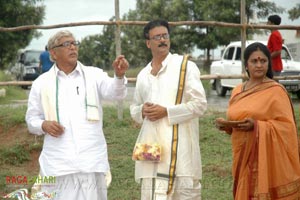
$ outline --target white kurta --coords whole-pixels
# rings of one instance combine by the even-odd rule
[[[127,92],[125,84],[126,80],[124,79],[111,78],[99,68],[83,66],[79,61],[75,70],[71,73],[67,75],[63,72],[58,70],[56,66],[52,67],[49,71],[43,74],[33,82],[28,101],[28,109],[26,115],[26,121],[30,132],[38,135],[45,134],[43,148],[39,159],[40,167],[40,172],[42,176],[58,176],[81,172],[109,172],[109,167],[106,141],[102,129],[102,122],[103,120],[101,102],[102,99],[109,99],[113,100],[125,98]],[[42,91],[47,87],[51,89],[52,86],[54,91],[56,87],[55,78],[58,77],[58,106],[49,106],[49,110],[58,108],[59,118],[60,123],[65,129],[63,134],[56,138],[44,133],[41,127],[42,123],[48,117],[45,117],[45,108],[42,104]],[[99,121],[88,121],[87,118],[86,103],[85,105],[87,85],[92,85],[95,89],[98,105]],[[49,101],[56,100],[56,91],[52,93],[55,96],[51,97]]]
[[[144,123],[141,130],[146,134],[152,135],[152,138],[157,138],[158,143],[162,144],[162,161],[157,164],[145,161],[136,161],[135,177],[138,182],[140,178],[147,178],[156,177],[158,172],[159,173],[168,175],[170,166],[172,137],[172,126],[179,123],[179,140],[177,154],[176,177],[192,177],[192,179],[201,179],[202,173],[201,160],[199,142],[199,125],[198,118],[203,115],[207,107],[207,102],[204,88],[200,80],[200,72],[195,63],[188,61],[182,104],[175,105],[176,96],[178,88],[180,67],[183,57],[176,54],[169,54],[163,62],[162,67],[158,74],[154,77],[151,73],[151,62],[138,74],[133,104],[130,107],[131,116],[137,123]],[[163,106],[167,108],[168,116],[155,122],[151,122],[148,120],[142,120],[142,107],[145,102],[150,102]]]

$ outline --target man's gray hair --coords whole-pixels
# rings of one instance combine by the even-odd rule
[[[70,31],[66,30],[62,30],[58,32],[49,38],[47,46],[48,50],[54,49],[52,48],[56,46],[59,45],[59,40],[64,37],[71,37],[75,38],[73,34]],[[50,53],[50,60],[54,62],[56,61],[52,58],[51,54]]]

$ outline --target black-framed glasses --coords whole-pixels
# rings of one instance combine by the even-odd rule
[[[63,42],[62,44],[52,47],[54,48],[52,49],[60,47],[65,47],[69,48],[72,46],[70,45],[79,46],[80,44],[80,42],[78,41],[65,41],[67,42]]]
[[[165,39],[169,39],[170,37],[171,36],[167,33],[164,34],[156,35],[150,38],[151,39],[157,41],[161,40],[162,38]]]

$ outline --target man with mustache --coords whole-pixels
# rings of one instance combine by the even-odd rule
[[[103,115],[101,103],[102,99],[115,100],[124,99],[127,94],[125,73],[128,68],[128,63],[123,55],[118,56],[114,61],[112,65],[115,73],[114,77],[109,77],[106,72],[99,68],[84,65],[78,61],[78,47],[80,43],[76,40],[72,33],[68,31],[59,31],[50,38],[47,45],[52,59],[55,62],[49,71],[41,75],[33,82],[28,101],[28,109],[26,113],[26,121],[30,132],[37,135],[44,135],[44,142],[42,151],[39,159],[41,176],[54,177],[56,182],[54,185],[42,185],[42,192],[49,194],[55,194],[55,200],[84,200],[88,199],[95,200],[107,200],[107,190],[105,176],[109,171],[109,167],[107,151],[107,146],[102,128]]]
[[[202,84],[200,80],[200,71],[194,62],[189,61],[186,57],[176,54],[170,53],[170,29],[167,21],[163,20],[155,20],[149,22],[144,28],[144,35],[147,47],[151,50],[152,56],[151,62],[138,73],[133,103],[130,107],[130,112],[133,119],[137,122],[143,124],[136,143],[158,143],[161,147],[160,162],[155,162],[145,159],[136,161],[135,174],[136,181],[141,184],[141,199],[146,200],[152,199],[179,200],[191,199],[196,200],[201,199],[201,186],[200,181],[202,174],[201,160],[199,142],[199,122],[198,118],[203,115],[207,107],[207,102],[205,92]]]

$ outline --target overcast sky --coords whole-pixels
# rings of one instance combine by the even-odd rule
[[[286,11],[286,12],[282,14],[277,14],[280,15],[282,17],[282,21],[281,24],[284,25],[298,25],[300,24],[300,20],[299,18],[296,20],[292,21],[289,19],[288,18],[288,13],[287,11],[292,8],[296,6],[296,4],[299,4],[300,2],[299,0],[269,0],[274,2],[278,5],[276,6],[280,6],[282,7],[287,10]]]
[[[64,23],[78,22],[93,21],[107,21],[114,15],[115,11],[114,4],[114,0],[44,0],[44,4],[46,7],[46,13],[43,25],[52,25]],[[102,33],[102,26],[98,25],[99,26],[88,26],[70,27],[58,29],[38,30],[38,31],[42,32],[43,36],[37,39],[34,39],[28,47],[28,48],[39,49],[44,49],[50,36],[57,32],[58,30],[65,29],[72,31],[76,38],[79,40],[89,35],[97,34]],[[120,13],[120,17],[121,17],[130,10],[135,10],[136,6],[136,0],[119,0]],[[295,6],[300,0],[270,0],[275,2],[278,5],[286,9],[287,10]],[[285,25],[289,24],[292,25],[300,25],[300,19],[293,21],[289,20],[287,13],[283,14],[279,14],[282,16],[282,24]]]
[[[114,0],[44,0],[44,4],[46,8],[46,12],[44,21],[43,25],[52,25],[66,23],[76,22],[97,21],[108,21],[115,13]],[[102,26],[98,25],[99,26],[87,26],[71,27],[56,29],[41,29],[37,31],[42,32],[43,36],[37,39],[34,39],[27,48],[38,49],[44,49],[44,48],[48,41],[49,37],[55,33],[59,30],[68,29],[75,35],[76,39],[80,40],[85,37],[89,35],[97,34],[102,33]],[[131,9],[131,11],[135,9],[136,0],[119,0],[120,16],[121,17]]]

